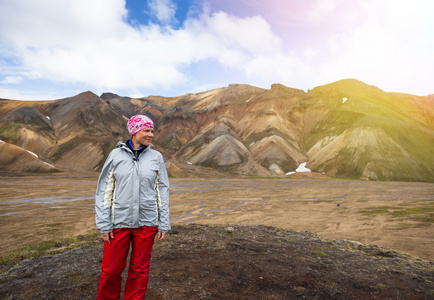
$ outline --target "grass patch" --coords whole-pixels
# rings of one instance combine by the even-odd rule
[[[422,223],[399,223],[396,228],[393,229],[398,230],[403,230],[413,228],[420,228],[426,226],[426,224]]]
[[[25,124],[23,124],[15,122],[11,124],[10,123],[6,123],[0,126],[0,138],[5,141],[13,143],[18,141],[20,137],[17,134],[17,130]]]
[[[14,250],[4,255],[0,256],[0,270],[1,270],[17,263],[21,260],[41,256],[59,253],[72,249],[86,246],[93,245],[102,241],[99,231],[98,233],[94,233],[83,235],[79,235],[74,237],[62,238],[46,241],[45,241],[32,245],[22,248]]]
[[[362,211],[361,213],[366,216],[381,214],[385,214],[391,212],[389,211],[394,209],[394,207],[388,207],[384,206],[386,207],[370,207],[363,210]]]
[[[427,223],[434,223],[434,214],[430,214],[427,216],[422,216],[410,217],[410,220],[418,222]]]
[[[416,207],[401,209],[397,210],[392,212],[392,217],[397,217],[404,216],[410,214],[432,213],[434,213],[434,207],[432,206],[427,206],[425,207]]]
[[[370,207],[365,209],[360,212],[366,216],[374,216],[380,214],[386,214],[392,218],[397,218],[404,221],[406,220],[411,221],[417,223],[409,223],[403,222],[398,225],[398,229],[405,229],[413,227],[419,227],[428,226],[434,223],[434,205],[425,205],[427,206],[417,207],[402,208],[382,206],[384,207]]]

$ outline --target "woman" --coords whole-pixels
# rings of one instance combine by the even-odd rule
[[[154,125],[151,119],[143,115],[135,115],[128,121],[127,126],[131,139],[126,142],[119,142],[116,148],[109,155],[104,165],[99,178],[95,197],[96,225],[101,234],[104,241],[104,250],[97,299],[119,299],[121,290],[121,274],[126,265],[126,261],[131,243],[132,249],[128,274],[125,289],[124,299],[144,299],[147,286],[151,255],[155,235],[159,241],[164,239],[166,234],[170,230],[169,209],[169,185],[167,172],[162,154],[151,148],[151,142],[154,135]]]

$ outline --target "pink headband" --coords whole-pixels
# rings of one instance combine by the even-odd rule
[[[144,128],[150,127],[153,128],[154,126],[153,122],[149,117],[142,115],[136,115],[132,117],[131,117],[128,122],[127,124],[127,128],[131,137],[136,133]]]

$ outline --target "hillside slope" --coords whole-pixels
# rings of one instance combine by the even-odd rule
[[[433,178],[433,169],[434,129],[433,125],[434,115],[434,101],[427,101],[422,97],[392,93],[386,93],[375,87],[353,80],[344,80],[339,82],[316,88],[309,92],[309,101],[313,104],[310,110],[316,110],[321,106],[322,114],[315,126],[305,131],[304,139],[304,147],[308,151],[309,165],[313,170],[326,173],[331,176],[379,180],[422,180],[426,178]]]
[[[49,163],[43,161],[34,153],[12,144],[6,143],[2,141],[0,144],[0,151],[2,159],[0,161],[0,170],[8,172],[37,172],[41,173],[48,172],[56,172],[61,171]]]

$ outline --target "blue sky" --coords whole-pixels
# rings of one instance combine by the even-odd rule
[[[268,89],[274,83],[305,90],[346,78],[354,78],[376,86],[388,92],[400,92],[423,96],[434,92],[434,2],[429,0],[366,0],[360,1],[338,0],[188,0],[184,1],[154,0],[1,0],[0,5],[0,98],[26,100],[52,100],[71,96],[89,90],[99,95],[104,92],[113,92],[123,96],[140,97],[151,95],[172,96],[195,93],[226,86],[233,83],[253,85]]]

